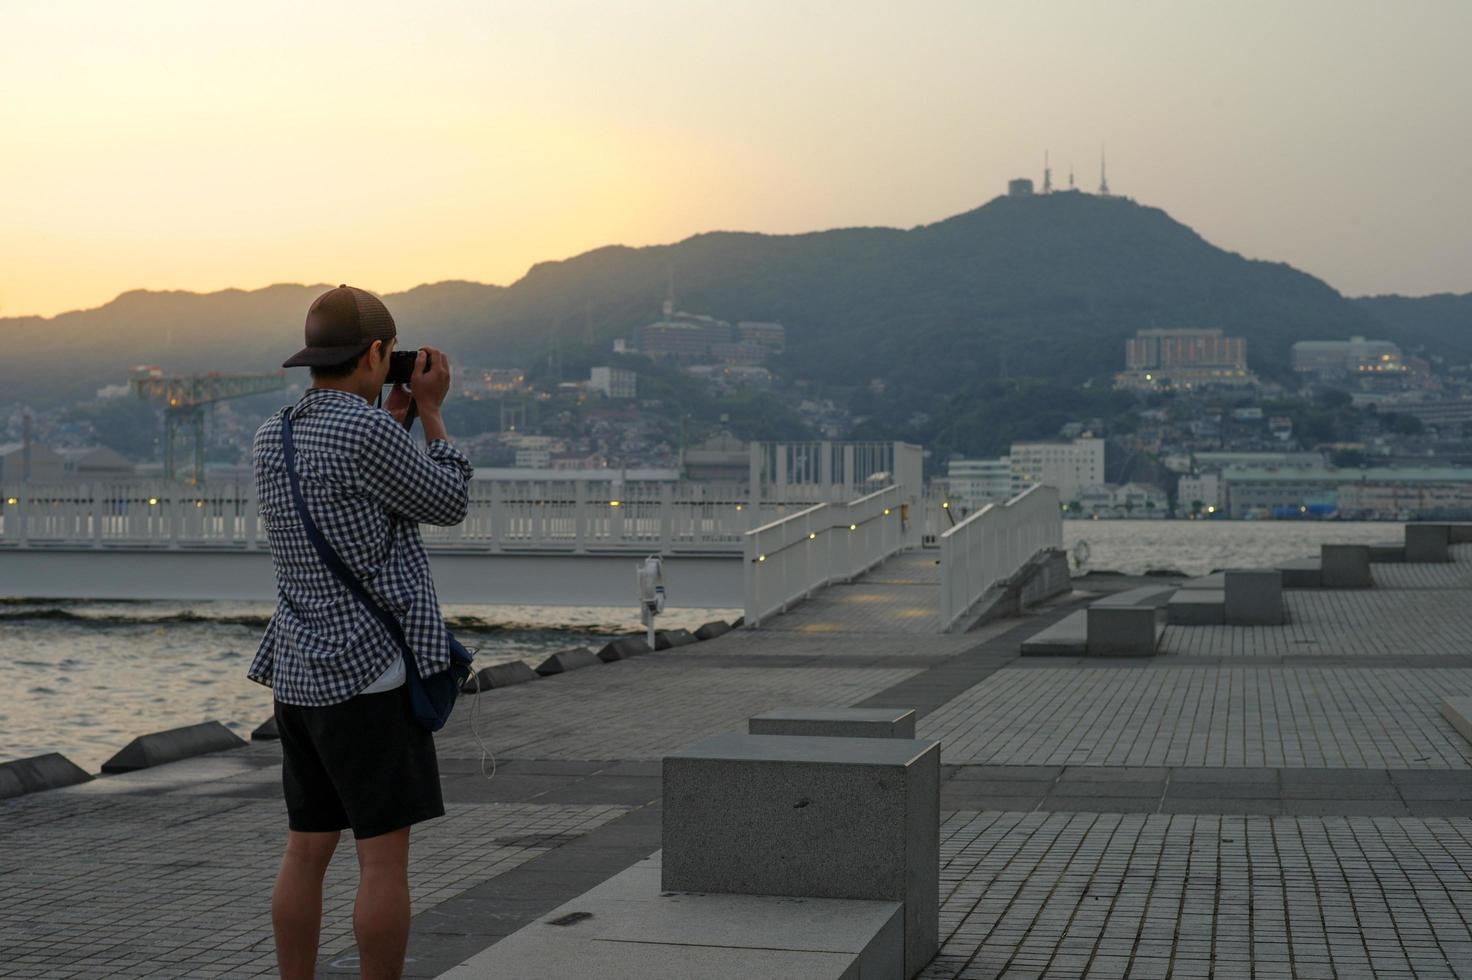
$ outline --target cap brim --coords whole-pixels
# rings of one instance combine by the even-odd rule
[[[329,366],[343,363],[367,350],[374,342],[371,340],[366,343],[333,347],[305,347],[290,358],[283,362],[282,367],[307,366]]]

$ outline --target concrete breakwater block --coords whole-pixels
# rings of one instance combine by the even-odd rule
[[[773,710],[750,718],[748,724],[749,734],[760,735],[902,738],[915,739],[915,709],[878,708],[794,707]]]
[[[505,978],[598,978],[602,980],[691,980],[695,978],[759,978],[769,980],[902,980],[904,974],[902,905],[898,902],[670,892],[660,889],[660,854],[635,864],[439,976],[444,980],[501,980]]]
[[[219,722],[211,721],[140,736],[135,739],[102,765],[101,772],[111,774],[129,772],[178,761],[200,755],[242,747],[248,744]]]
[[[1281,574],[1281,584],[1283,589],[1316,589],[1322,587],[1322,559],[1310,558],[1289,560],[1279,565],[1277,569]]]
[[[1367,588],[1373,585],[1371,574],[1371,550],[1369,545],[1343,544],[1323,544],[1321,548],[1321,578],[1323,588]]]
[[[1167,605],[1167,623],[1174,625],[1221,625],[1225,622],[1224,595],[1223,590],[1195,589],[1182,589],[1173,596]]]
[[[731,631],[733,626],[722,620],[706,622],[694,631],[694,635],[697,640],[703,641],[713,639]]]
[[[489,690],[506,687],[539,679],[540,675],[522,660],[508,663],[492,665],[482,668],[461,687],[461,694],[474,694]]]
[[[1282,625],[1285,621],[1282,591],[1282,573],[1276,569],[1237,569],[1225,571],[1225,621],[1227,625]]]
[[[655,650],[663,650],[693,644],[698,642],[697,638],[686,629],[675,629],[673,630],[660,630],[656,632]]]
[[[1096,603],[1087,609],[1087,655],[1092,656],[1153,656],[1160,634],[1155,607],[1151,605],[1139,606],[1118,606]]]
[[[596,654],[600,660],[606,663],[612,662],[652,652],[646,640],[641,637],[625,637],[609,642]]]
[[[939,741],[887,738],[843,738],[729,734],[709,738],[663,759],[663,889],[681,891],[903,901],[905,977],[913,976],[931,960],[939,945]]]
[[[1450,526],[1445,524],[1411,523],[1405,525],[1405,562],[1410,563],[1443,563],[1451,561],[1450,549]]]
[[[1146,586],[1104,596],[1094,602],[1090,608],[1107,607],[1164,607],[1178,588],[1174,585],[1161,585],[1159,586]]]
[[[1087,654],[1087,610],[1077,610],[1045,629],[1023,641],[1021,648],[1021,656],[1081,656]]]
[[[534,669],[539,675],[548,676],[586,667],[600,665],[603,661],[589,648],[571,648],[553,654]]]
[[[95,778],[57,752],[48,754],[0,763],[0,800],[12,798],[31,793],[83,783]]]
[[[1472,742],[1472,697],[1447,698],[1441,705],[1441,714],[1467,741]]]
[[[280,736],[274,713],[250,733],[250,741],[266,741],[279,740]]]

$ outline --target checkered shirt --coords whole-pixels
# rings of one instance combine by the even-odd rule
[[[379,605],[399,619],[422,677],[447,669],[450,662],[445,630],[418,524],[455,525],[465,518],[471,465],[447,440],[432,440],[422,451],[394,417],[351,392],[310,387],[290,412],[299,480],[306,506],[325,537]],[[294,705],[323,706],[349,700],[383,673],[401,653],[385,627],[360,604],[321,561],[306,534],[293,502],[284,463],[280,415],[276,412],[256,432],[253,447],[254,474],[262,521],[267,533],[277,583],[278,603],[248,673],[249,679],[271,687],[277,700]]]

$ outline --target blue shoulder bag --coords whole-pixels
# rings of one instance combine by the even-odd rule
[[[306,534],[322,561],[363,607],[383,625],[398,646],[404,662],[411,712],[416,723],[430,732],[441,730],[448,720],[460,690],[472,674],[472,654],[446,630],[451,662],[450,669],[422,678],[419,673],[400,622],[376,602],[328,542],[309,513],[299,485],[288,406],[281,414],[283,454],[292,496]]]

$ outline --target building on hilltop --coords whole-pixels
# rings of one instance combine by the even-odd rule
[[[631,399],[636,397],[637,378],[634,371],[622,368],[607,366],[595,366],[590,369],[589,387],[602,393],[610,399]]]
[[[1292,367],[1295,372],[1332,376],[1351,374],[1403,373],[1408,369],[1401,350],[1394,342],[1382,340],[1368,340],[1363,337],[1352,337],[1346,341],[1299,341],[1292,346]]]
[[[1017,178],[1009,181],[1007,187],[1008,196],[1013,197],[1022,197],[1033,196],[1034,192],[1034,184],[1032,180],[1027,178]]]
[[[782,353],[785,349],[785,328],[783,324],[776,322],[742,321],[737,324],[737,338],[740,343],[755,345],[774,353]]]
[[[1126,340],[1126,370],[1116,375],[1116,387],[1149,390],[1169,388],[1188,389],[1216,385],[1250,385],[1258,383],[1256,377],[1247,369],[1246,338],[1225,336],[1221,330],[1213,328],[1140,329],[1135,337]]]
[[[1012,478],[1011,490],[1014,495],[1035,484],[1056,487],[1064,503],[1074,499],[1083,488],[1101,485],[1105,483],[1105,446],[1103,438],[1085,437],[1066,442],[1056,441],[1012,443],[1009,459]]]

